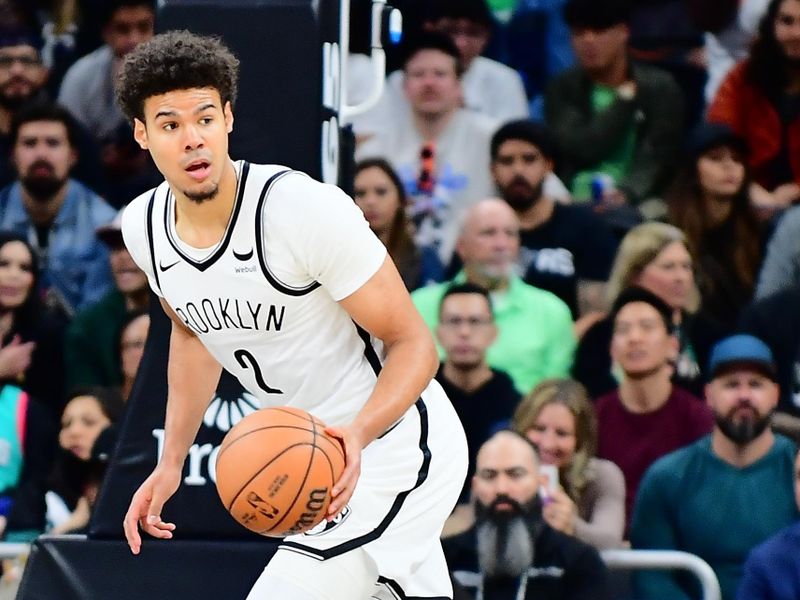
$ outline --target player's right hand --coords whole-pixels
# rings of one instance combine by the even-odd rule
[[[164,504],[178,489],[182,473],[182,469],[166,467],[159,465],[153,472],[142,484],[133,496],[128,510],[125,516],[123,524],[126,539],[133,554],[137,555],[141,548],[141,538],[138,527],[157,539],[171,539],[175,528],[175,524],[162,521],[161,512]]]

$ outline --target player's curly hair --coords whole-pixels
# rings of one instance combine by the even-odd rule
[[[178,90],[197,88],[214,88],[219,92],[223,106],[229,100],[233,105],[237,96],[239,59],[216,37],[198,35],[184,30],[161,33],[141,44],[126,56],[118,76],[116,95],[120,107],[128,118],[144,121],[144,102],[150,97]]]

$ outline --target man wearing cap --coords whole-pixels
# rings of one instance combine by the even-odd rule
[[[558,203],[544,191],[545,179],[553,172],[556,150],[555,142],[546,126],[527,120],[507,122],[493,136],[490,146],[492,176],[500,195],[516,213],[520,221],[520,266],[525,282],[556,294],[570,307],[574,319],[592,311],[604,310],[605,285],[616,252],[617,242],[607,225],[585,206]]]
[[[686,551],[703,558],[713,569],[720,583],[723,600],[734,600],[745,559],[751,549],[799,518],[793,492],[795,447],[788,439],[773,433],[769,426],[771,415],[778,402],[779,390],[775,380],[775,364],[770,349],[760,340],[750,335],[739,334],[722,340],[712,350],[709,367],[711,380],[706,387],[706,399],[714,414],[715,426],[710,436],[664,457],[652,465],[641,484],[635,505],[630,538],[634,549]],[[640,574],[635,579],[637,598],[680,600],[699,597],[696,580],[686,573],[653,571]]]
[[[123,380],[119,359],[120,331],[129,314],[149,308],[149,287],[146,276],[138,267],[131,257],[123,242],[120,224],[121,212],[111,224],[98,228],[96,234],[108,249],[110,265],[115,287],[95,303],[78,312],[66,331],[64,354],[68,389],[78,386],[96,386],[119,387]]]

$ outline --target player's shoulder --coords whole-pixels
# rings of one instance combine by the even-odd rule
[[[122,209],[121,224],[123,232],[128,228],[135,226],[138,227],[144,220],[150,201],[158,192],[162,188],[167,185],[165,181],[162,184],[143,193],[132,200]]]
[[[276,216],[287,211],[293,214],[301,213],[306,210],[314,211],[325,210],[330,207],[331,202],[349,200],[348,196],[337,186],[320,182],[306,173],[280,165],[269,165],[251,164],[249,168],[248,185],[260,199],[267,199],[266,214]],[[251,176],[253,185],[249,183]]]

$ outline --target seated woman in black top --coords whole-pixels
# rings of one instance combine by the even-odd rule
[[[18,235],[0,231],[0,382],[9,382],[20,387],[50,409],[52,421],[57,421],[63,405],[64,389],[64,374],[62,354],[64,323],[43,308],[38,291],[38,263],[36,254],[26,240]]]

